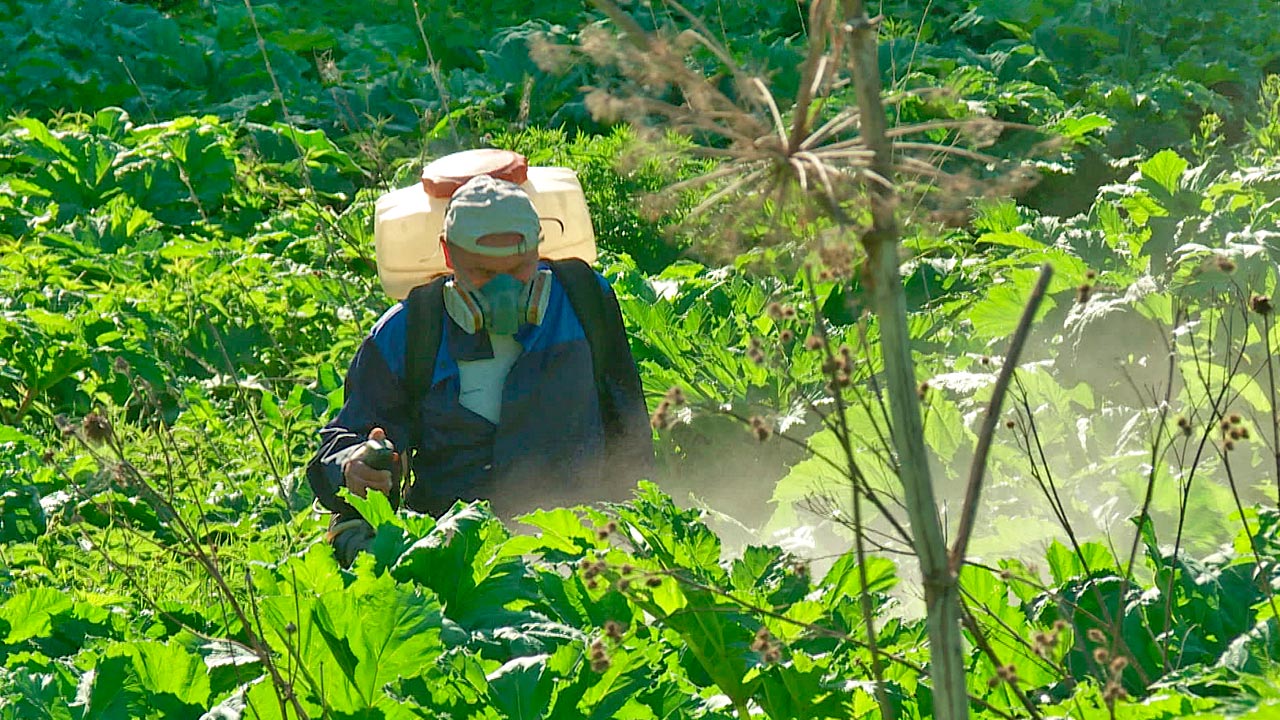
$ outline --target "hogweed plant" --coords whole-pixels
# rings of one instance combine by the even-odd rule
[[[927,208],[940,217],[953,217],[975,194],[1003,194],[1026,185],[1030,175],[1020,165],[983,152],[1006,128],[990,118],[943,119],[890,126],[886,109],[902,98],[882,94],[877,58],[879,18],[869,18],[861,1],[814,0],[808,4],[807,45],[795,97],[780,100],[770,88],[766,73],[742,67],[701,21],[676,1],[662,6],[689,27],[681,32],[660,27],[650,31],[611,0],[596,0],[615,28],[584,32],[577,48],[542,47],[542,62],[552,68],[579,54],[613,75],[587,95],[588,106],[603,120],[626,120],[651,140],[674,133],[692,141],[683,151],[718,161],[713,171],[667,188],[669,194],[697,190],[706,196],[693,212],[712,228],[711,242],[729,246],[760,241],[789,244],[802,255],[841,261],[826,271],[847,276],[856,257],[876,315],[885,395],[885,450],[900,481],[909,527],[894,521],[899,538],[918,557],[927,603],[935,711],[943,719],[968,717],[956,559],[964,556],[965,535],[950,553],[946,548],[925,449],[917,381],[908,334],[905,298],[900,278],[900,216],[905,209]],[[813,324],[815,352],[822,352],[835,410],[821,415],[845,439],[845,470],[850,481],[858,552],[862,554],[861,499],[883,504],[861,475],[850,449],[844,389],[854,382],[853,354],[834,349],[819,316]],[[881,717],[892,718],[869,612],[863,603]],[[747,418],[751,431],[763,440],[772,433],[764,419]],[[654,418],[661,425],[672,404],[669,397]],[[748,352],[757,357],[763,350],[756,344]]]

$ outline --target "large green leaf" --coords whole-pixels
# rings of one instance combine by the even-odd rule
[[[385,703],[384,686],[401,678],[421,675],[426,669],[422,660],[439,652],[441,618],[438,604],[419,593],[397,585],[390,575],[374,577],[363,576],[345,590],[329,593],[321,597],[313,610],[315,624],[338,659],[343,672],[365,708]]]
[[[126,656],[132,659],[133,668],[142,687],[150,697],[149,702],[158,705],[163,703],[176,710],[181,707],[190,712],[207,706],[210,694],[210,680],[202,659],[176,644],[136,641],[128,644],[117,645],[107,657]]]
[[[10,645],[15,645],[32,638],[47,637],[51,631],[53,618],[72,609],[73,603],[70,597],[53,588],[34,588],[14,595],[0,607],[0,618],[8,623],[9,633],[4,642]]]
[[[1151,158],[1139,164],[1138,168],[1143,178],[1150,181],[1170,196],[1176,194],[1180,188],[1182,178],[1190,164],[1173,150],[1162,150]]]
[[[547,667],[548,655],[536,655],[527,657],[517,657],[507,662],[486,677],[489,687],[489,698],[494,707],[509,720],[540,720],[549,712],[554,679]]]

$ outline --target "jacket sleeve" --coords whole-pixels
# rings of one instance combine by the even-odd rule
[[[604,374],[604,392],[607,397],[604,409],[604,422],[609,466],[620,470],[622,477],[616,478],[629,485],[637,480],[651,478],[655,465],[651,426],[637,366],[631,353],[616,295],[610,287],[604,292],[605,311],[616,317],[616,323],[607,323],[614,328],[614,337],[608,339],[611,350]]]
[[[363,341],[349,368],[344,385],[344,405],[336,416],[320,432],[320,446],[307,467],[307,478],[317,498],[331,511],[343,514],[353,512],[352,508],[337,496],[337,490],[343,486],[342,465],[366,439],[373,428],[381,427],[397,450],[408,453],[414,424],[412,400],[405,397],[401,380],[391,369],[371,335]]]

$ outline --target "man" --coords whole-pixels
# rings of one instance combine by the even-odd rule
[[[414,480],[403,500],[413,510],[440,516],[457,500],[488,499],[500,516],[569,501],[620,499],[624,487],[651,470],[653,455],[648,419],[636,367],[625,341],[617,304],[606,281],[594,272],[590,289],[615,331],[602,340],[593,323],[582,323],[562,280],[538,255],[542,227],[535,207],[519,185],[481,174],[461,186],[450,199],[440,240],[452,277],[445,281],[430,311],[443,316],[436,357],[416,360],[430,378],[417,390],[411,380],[412,350],[424,343],[411,337],[410,308],[417,292],[388,311],[376,324],[356,354],[346,378],[344,407],[321,432],[321,448],[308,467],[308,478],[319,499],[336,514],[330,535],[344,565],[370,541],[372,531],[336,493],[340,486],[363,498],[370,488],[397,497],[401,473],[371,467],[372,441],[388,440],[409,458]]]

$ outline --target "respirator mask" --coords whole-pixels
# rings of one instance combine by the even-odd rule
[[[550,296],[552,271],[541,268],[525,283],[508,274],[496,275],[478,290],[457,276],[444,285],[444,306],[449,315],[465,333],[474,334],[483,329],[491,333],[507,335],[515,334],[523,324],[540,325],[545,316]]]

